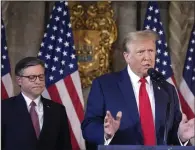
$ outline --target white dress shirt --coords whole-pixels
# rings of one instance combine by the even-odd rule
[[[138,111],[139,113],[139,92],[141,84],[140,80],[139,82],[140,78],[140,77],[135,74],[128,65],[127,69],[129,76],[133,89],[137,105]],[[154,94],[153,87],[152,83],[150,79],[150,76],[148,76],[145,78],[147,82],[146,83],[146,88],[149,98],[151,106],[153,118],[153,119],[155,123],[155,103]]]
[[[33,100],[36,104],[35,109],[35,110],[37,113],[39,121],[40,129],[41,131],[43,124],[43,105],[41,101],[41,96],[40,96]],[[23,96],[26,102],[27,108],[29,112],[30,110],[31,105],[30,107],[30,105],[32,101],[32,100],[22,93]]]
[[[128,73],[133,89],[137,105],[138,111],[139,113],[139,93],[141,82],[139,82],[140,78],[140,77],[135,74],[131,69],[129,65],[127,65],[127,69]],[[151,79],[150,81],[150,76],[147,76],[145,79],[147,80],[146,84],[146,88],[150,101],[152,112],[154,123],[154,127],[155,125],[155,101],[153,87]],[[104,145],[109,145],[109,144],[113,138],[114,136],[113,137],[107,140],[106,140],[104,136]],[[186,146],[188,142],[188,140],[185,144],[181,144],[183,143],[181,142],[179,137],[178,136],[179,141],[182,146]]]

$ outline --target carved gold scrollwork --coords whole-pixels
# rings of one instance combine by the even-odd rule
[[[87,3],[83,2],[70,2],[69,9],[70,9],[72,28],[73,28],[74,40],[77,53],[80,76],[81,76],[82,87],[85,88],[91,85],[93,79],[97,77],[110,71],[111,49],[112,43],[116,40],[117,34],[117,30],[115,22],[113,19],[113,11],[111,7],[110,2],[104,2],[99,2]]]

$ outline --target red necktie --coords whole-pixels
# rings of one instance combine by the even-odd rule
[[[155,130],[153,118],[152,113],[152,111],[148,94],[146,90],[146,80],[145,78],[141,78],[140,80],[141,84],[139,94],[139,106],[140,118],[142,130],[144,141],[144,145],[156,145],[156,141]]]
[[[30,110],[30,114],[31,118],[34,128],[37,138],[39,137],[40,131],[39,121],[37,113],[35,110],[35,108],[36,104],[33,100],[30,105],[31,106]]]

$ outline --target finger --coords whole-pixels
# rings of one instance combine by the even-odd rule
[[[195,123],[195,118],[193,118],[189,120],[189,122],[194,123]]]
[[[188,121],[190,127],[195,127],[195,118],[191,119]]]
[[[188,121],[187,117],[183,112],[182,117],[181,123],[183,124],[187,122]]]
[[[106,115],[108,118],[112,118],[112,116],[109,110],[108,112],[107,110]]]
[[[123,112],[119,111],[116,116],[116,121],[120,122],[120,121],[122,117],[122,113]]]
[[[106,128],[110,126],[110,125],[109,121],[108,123],[106,123],[105,122],[104,127],[106,127]]]
[[[111,118],[111,114],[109,110],[108,112],[107,110],[106,115],[104,119],[104,122],[108,122]]]
[[[112,119],[114,118],[111,118],[105,117],[104,121],[104,125],[105,123],[109,123],[111,126],[114,120]]]
[[[108,137],[112,136],[112,132],[109,130],[108,130],[105,132],[107,137]]]
[[[104,123],[108,122],[108,116],[106,115],[104,119]]]

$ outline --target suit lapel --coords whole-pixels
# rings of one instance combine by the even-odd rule
[[[43,135],[48,135],[44,133],[50,132],[49,131],[48,129],[50,129],[50,125],[52,121],[51,122],[52,117],[51,112],[51,104],[46,101],[42,96],[41,99],[41,100],[43,104],[43,112],[44,110],[43,119],[43,124],[42,129],[40,133],[39,139],[43,138],[45,136]]]
[[[130,116],[130,118],[131,120],[139,125],[138,130],[140,141],[143,142],[141,127],[137,105],[133,89],[130,79],[129,74],[128,76],[127,67],[126,69],[122,71],[120,75],[120,79],[118,82],[119,87],[124,98],[126,105],[126,111]],[[168,100],[168,95],[161,85],[153,81],[153,87],[155,102],[155,122],[156,136],[158,137],[161,131],[162,128],[164,132],[164,122]]]
[[[129,74],[128,76],[127,67],[126,69],[122,71],[120,75],[120,79],[118,83],[120,89],[124,98],[126,105],[125,104],[126,108],[126,113],[128,113],[130,117],[129,119],[131,119],[133,123],[137,124],[139,126],[135,129],[138,129],[139,136],[137,136],[141,139],[139,140],[142,141],[142,134],[141,127],[137,105],[133,89],[130,79]]]
[[[157,83],[153,81],[153,86],[155,102],[155,122],[156,136],[158,137],[160,133],[160,132],[164,131],[164,126],[166,111],[168,100],[168,95],[164,90],[162,86]]]
[[[35,141],[37,139],[36,136],[33,125],[31,119],[30,114],[29,114],[25,100],[21,93],[17,96],[16,95],[15,104],[15,110],[18,115],[17,114],[18,118],[18,122],[22,123],[23,125],[24,123],[23,130],[24,135],[25,133],[29,135],[26,136],[31,136],[31,139],[32,137]]]

